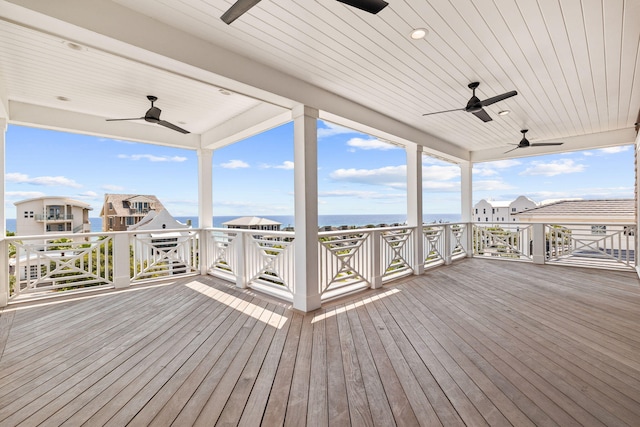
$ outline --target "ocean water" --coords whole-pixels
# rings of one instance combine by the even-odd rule
[[[360,226],[386,224],[401,223],[406,223],[406,214],[367,214],[365,215],[319,215],[319,226]],[[461,220],[460,214],[430,214],[423,216],[423,222],[427,223],[440,222],[456,222]],[[260,215],[262,217],[276,221],[281,223],[283,228],[290,226],[295,226],[293,216],[273,215]],[[213,223],[214,227],[223,227],[223,223],[239,217],[237,216],[213,216]],[[102,231],[102,218],[90,218],[92,232],[98,232]],[[186,216],[184,217],[175,217],[178,221],[186,223],[190,220],[194,228],[198,228],[198,217]],[[15,232],[16,228],[16,219],[7,219],[7,230]]]

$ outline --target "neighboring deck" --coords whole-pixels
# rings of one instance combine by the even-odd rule
[[[81,296],[74,299],[17,305],[6,308],[0,315],[0,347],[5,346],[0,363],[0,425],[115,425],[260,425],[426,425],[537,425],[636,426],[640,424],[640,284],[636,274],[520,263],[467,259],[407,280],[337,302],[305,316],[249,291],[239,291],[211,277],[196,277],[158,285]]]

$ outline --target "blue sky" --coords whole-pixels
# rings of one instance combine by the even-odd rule
[[[173,216],[197,216],[197,155],[193,151],[10,125],[6,135],[6,210],[8,218],[15,218],[15,201],[41,196],[67,196],[90,204],[94,207],[91,217],[98,217],[105,193],[155,194]],[[483,198],[510,201],[523,193],[537,202],[566,198],[632,198],[634,185],[634,154],[632,145],[612,148],[477,164],[474,168],[474,203]],[[403,149],[342,127],[320,122],[318,134],[318,185],[320,214],[406,214],[406,155]],[[213,157],[214,216],[241,215],[293,215],[293,125],[289,123],[264,133],[215,151]],[[460,171],[458,166],[424,156],[423,164],[424,214],[460,214]]]

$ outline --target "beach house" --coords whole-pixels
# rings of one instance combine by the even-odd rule
[[[155,195],[119,194],[105,194],[103,206],[100,213],[102,220],[102,227],[103,231],[124,231],[141,221],[152,211],[160,212],[165,208]]]
[[[87,203],[66,197],[44,196],[15,202],[16,210],[16,234],[21,236],[40,235],[52,236],[42,242],[55,239],[57,235],[65,235],[81,233],[87,233],[91,231],[89,213],[93,208]]]

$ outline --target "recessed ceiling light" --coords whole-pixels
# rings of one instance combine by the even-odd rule
[[[221,88],[220,90],[219,88],[219,92],[224,95],[228,95],[227,96],[231,95],[231,92]]]
[[[503,111],[499,111],[497,114],[502,116],[507,115],[510,113],[510,110],[501,110]]]
[[[66,45],[70,49],[79,51],[86,50],[86,48],[81,45],[78,44],[73,42],[67,42]]]
[[[413,40],[419,40],[425,38],[428,34],[428,30],[423,28],[418,28],[411,31],[410,36]]]
[[[70,101],[70,99],[64,96],[57,96],[56,99],[60,101],[64,101],[65,102]]]

